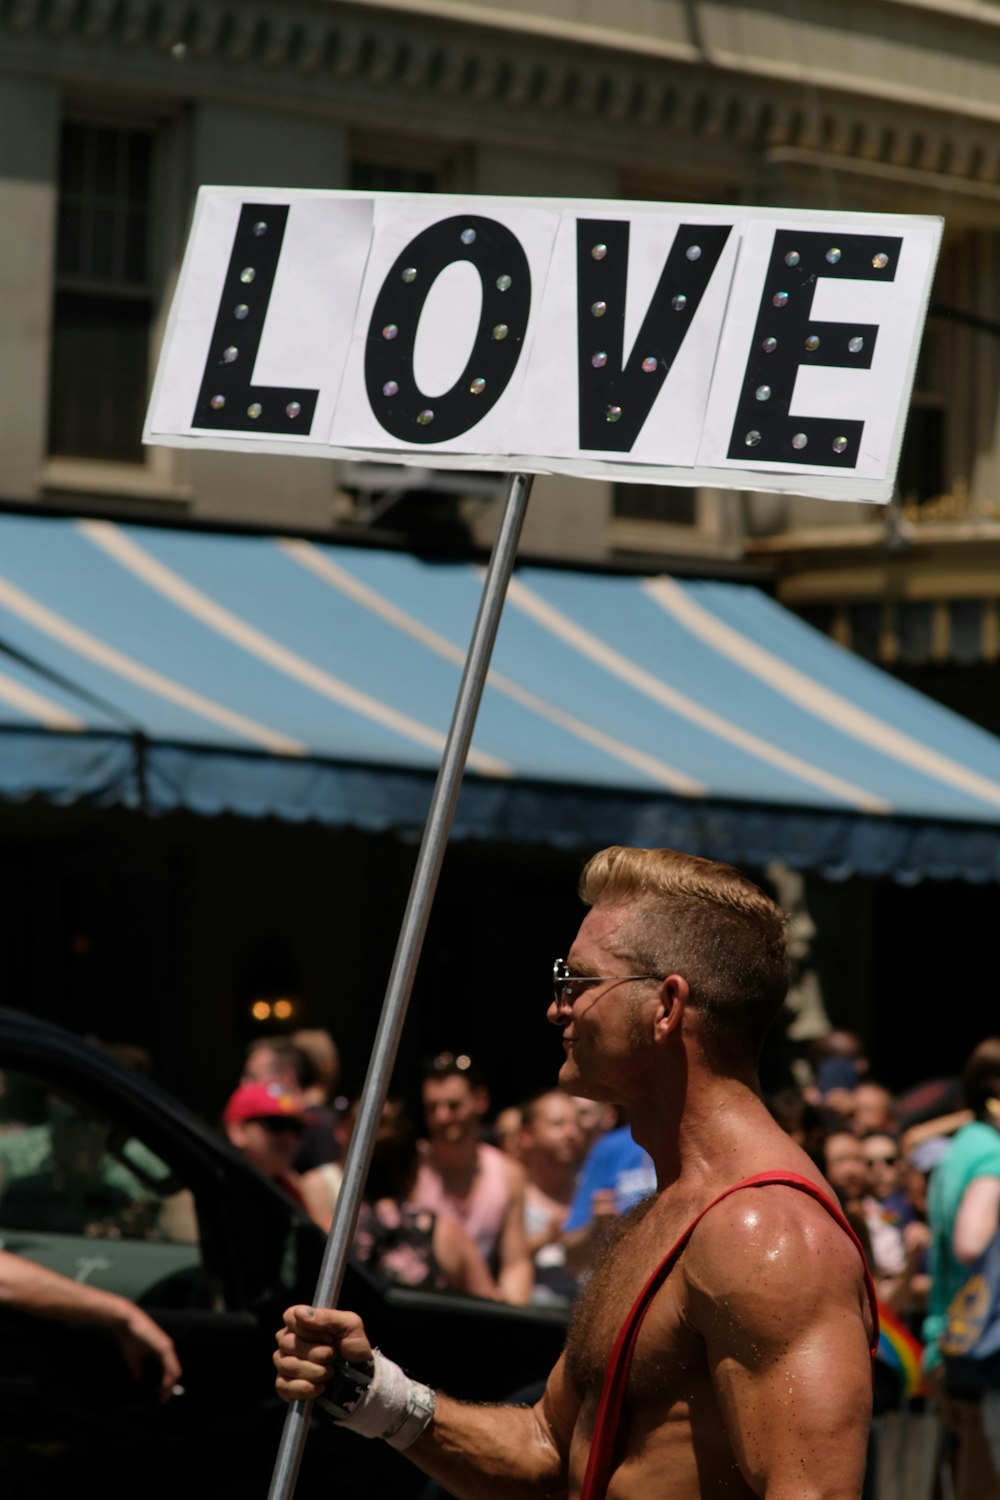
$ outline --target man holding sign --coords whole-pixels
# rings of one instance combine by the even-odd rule
[[[359,1317],[348,1311],[299,1306],[287,1310],[275,1357],[278,1393],[286,1400],[306,1399],[351,1430],[388,1441],[455,1496],[650,1497],[857,1497],[861,1494],[871,1400],[871,1351],[878,1339],[873,1293],[862,1255],[815,1166],[774,1121],[761,1100],[755,1062],[765,1032],[782,1007],[788,981],[784,914],[760,889],[733,868],[671,851],[611,848],[595,856],[584,869],[580,890],[589,911],[565,960],[557,960],[549,1019],[561,1029],[565,1055],[558,1081],[568,1093],[622,1105],[657,1168],[658,1190],[621,1221],[575,1310],[565,1349],[535,1407],[470,1407],[422,1386],[370,1345]]]

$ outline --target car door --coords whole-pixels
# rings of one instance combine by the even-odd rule
[[[0,1475],[15,1493],[131,1500],[139,1488],[145,1500],[239,1500],[266,1495],[287,1411],[274,1392],[272,1354],[282,1312],[291,1302],[313,1300],[326,1240],[302,1209],[250,1166],[222,1136],[168,1094],[100,1048],[35,1018],[0,1009],[0,1245],[8,1250],[137,1302],[171,1335],[181,1360],[181,1391],[164,1405],[157,1398],[155,1368],[135,1383],[107,1331],[44,1321],[0,1305]],[[372,1340],[415,1374],[463,1399],[497,1401],[530,1388],[545,1376],[560,1349],[566,1317],[550,1308],[515,1308],[464,1296],[382,1286],[351,1261],[345,1270],[341,1304],[362,1314]],[[295,1490],[296,1500],[368,1500],[375,1494],[417,1500],[425,1484],[411,1464],[387,1445],[356,1439],[319,1418],[312,1420]]]
[[[324,1243],[322,1234],[293,1202],[254,1171],[222,1138],[168,1095],[100,1049],[31,1018],[3,1012],[0,1017],[0,1238],[2,1248],[138,1303],[172,1336],[183,1368],[179,1391],[165,1406],[158,1398],[158,1371],[150,1364],[139,1381],[131,1379],[117,1344],[106,1331],[28,1317],[9,1306],[0,1308],[0,1470],[11,1476],[65,1475],[74,1495],[92,1476],[106,1495],[142,1467],[149,1470],[146,1493],[246,1494],[247,1472],[257,1477],[273,1456],[285,1410],[273,1391],[273,1334],[285,1305],[311,1293]]]

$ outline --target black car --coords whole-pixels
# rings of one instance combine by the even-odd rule
[[[0,1307],[0,1475],[22,1495],[167,1500],[251,1500],[268,1492],[286,1409],[274,1394],[271,1357],[282,1310],[293,1301],[312,1301],[326,1240],[303,1211],[179,1101],[104,1050],[34,1017],[0,1009],[0,1245],[68,1275],[126,1295],[145,1309],[172,1335],[183,1367],[183,1392],[165,1406],[157,1402],[155,1370],[145,1384],[131,1380],[114,1340],[103,1330],[72,1327]],[[413,1373],[463,1399],[495,1401],[516,1397],[543,1379],[563,1344],[565,1312],[554,1308],[514,1308],[454,1294],[431,1294],[383,1285],[349,1264],[340,1301],[363,1315],[373,1340]],[[423,1497],[429,1490],[413,1466],[386,1446],[345,1435],[318,1418],[311,1423],[295,1495],[340,1500]]]

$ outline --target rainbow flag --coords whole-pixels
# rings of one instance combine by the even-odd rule
[[[923,1345],[900,1320],[895,1314],[879,1302],[878,1309],[880,1328],[876,1357],[896,1372],[900,1380],[903,1393],[907,1396],[925,1395],[923,1376]]]

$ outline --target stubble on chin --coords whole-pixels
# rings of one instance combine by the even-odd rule
[[[580,1080],[579,1071],[571,1054],[564,1058],[559,1068],[557,1079],[559,1087],[564,1091],[571,1094],[576,1092],[576,1086]]]

